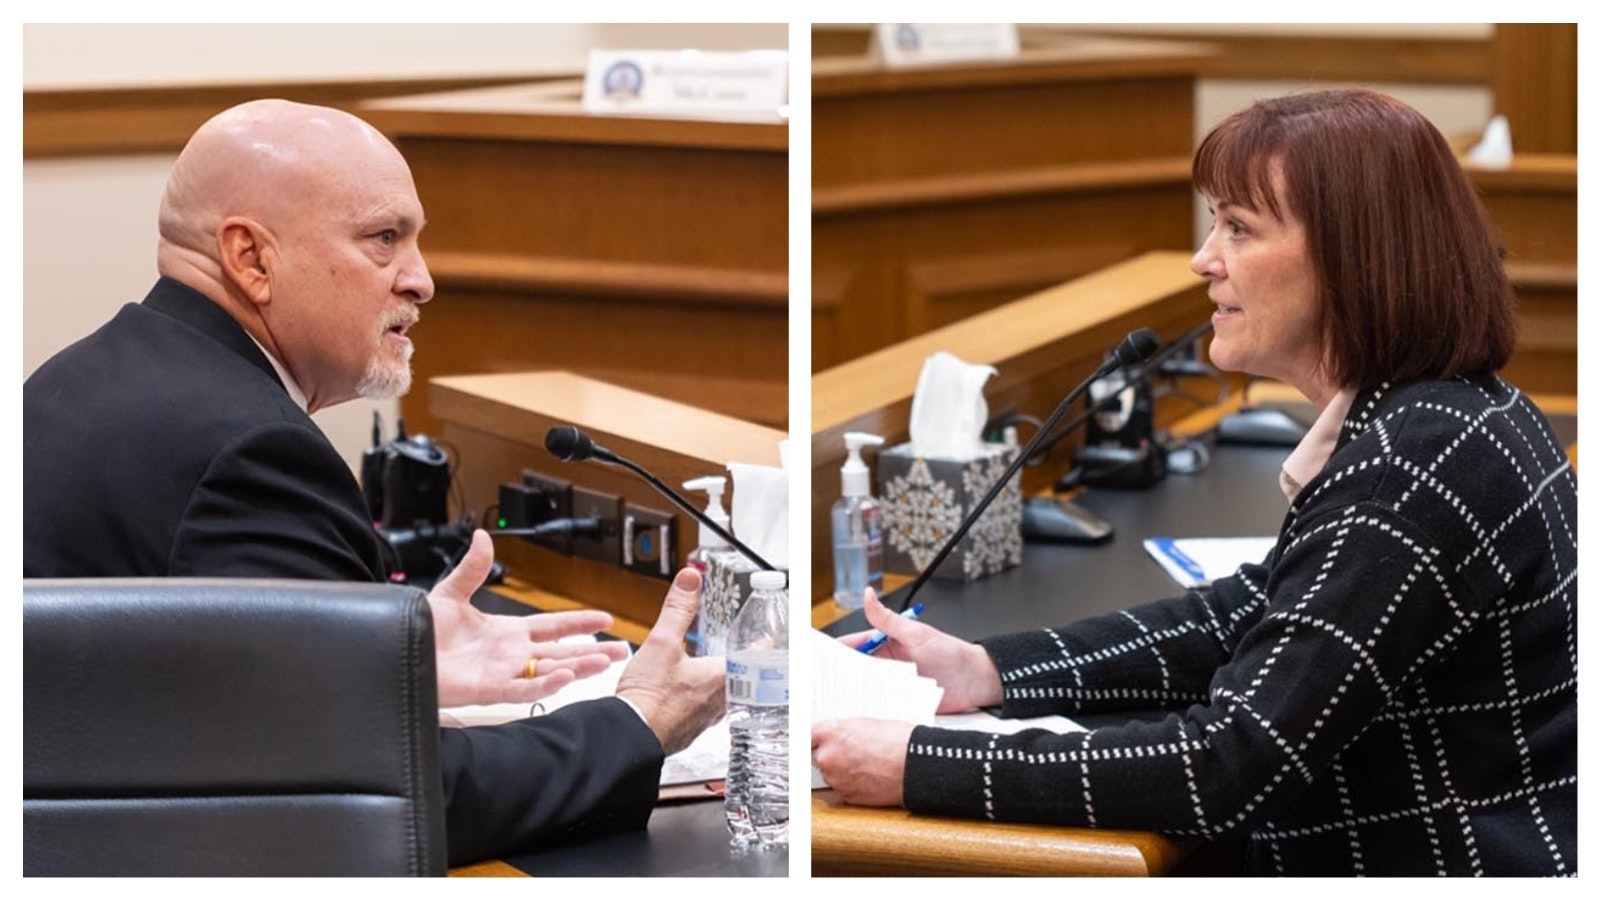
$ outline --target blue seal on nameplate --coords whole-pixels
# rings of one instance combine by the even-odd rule
[[[642,88],[644,76],[640,67],[632,62],[624,60],[615,63],[606,70],[602,79],[603,91],[608,98],[617,99],[639,98]]]
[[[906,24],[900,24],[895,28],[894,37],[896,48],[901,51],[916,51],[920,49],[921,40],[919,32],[914,25]]]

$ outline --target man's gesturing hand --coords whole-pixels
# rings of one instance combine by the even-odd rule
[[[486,531],[475,531],[468,553],[454,571],[439,582],[427,596],[433,618],[439,702],[442,707],[501,702],[536,702],[578,678],[596,675],[627,655],[626,645],[619,641],[562,644],[556,642],[571,635],[592,634],[613,626],[612,616],[601,611],[580,611],[514,616],[485,614],[470,605],[470,598],[487,576],[493,561],[493,545]],[[537,658],[536,677],[526,678],[528,662]]]
[[[619,679],[616,694],[634,704],[669,756],[689,745],[699,733],[721,716],[724,710],[725,662],[721,657],[690,658],[683,649],[684,638],[692,624],[699,604],[701,580],[697,571],[687,568],[678,571],[655,625]]]

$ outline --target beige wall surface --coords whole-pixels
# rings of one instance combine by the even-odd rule
[[[580,71],[589,48],[726,50],[786,48],[787,30],[782,24],[560,25],[26,25],[23,29],[23,80],[25,89],[79,88],[491,75]],[[109,319],[123,303],[140,301],[155,279],[156,213],[173,155],[30,160],[23,163],[23,378],[49,357]],[[391,431],[398,403],[357,400],[318,413],[314,418],[354,469],[369,440],[373,409],[379,409]]]
[[[786,26],[766,24],[714,25],[677,24],[417,25],[167,24],[32,24],[23,26],[23,83],[25,88],[114,87],[281,81],[537,74],[580,70],[588,49],[781,49],[787,46]]]

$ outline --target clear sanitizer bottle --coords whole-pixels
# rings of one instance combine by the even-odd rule
[[[883,588],[883,531],[881,506],[870,494],[870,474],[860,455],[861,447],[882,445],[883,437],[859,432],[847,432],[844,438],[849,456],[841,470],[842,496],[831,508],[831,523],[835,588],[834,599],[844,609],[861,609],[864,603],[864,590],[869,587],[881,595]]]
[[[687,491],[706,491],[708,501],[704,511],[708,517],[724,529],[731,531],[731,519],[721,501],[727,482],[726,476],[711,475],[685,481],[682,486]],[[686,557],[685,564],[699,571],[704,583],[711,557],[735,553],[725,539],[702,523],[699,527],[697,545]],[[717,655],[721,650],[710,648],[707,636],[704,607],[701,608],[687,636],[692,656]]]
[[[787,848],[789,744],[788,711],[788,601],[785,572],[761,570],[751,574],[752,592],[734,619],[726,646],[726,703],[731,742],[725,793],[725,815],[734,848]]]

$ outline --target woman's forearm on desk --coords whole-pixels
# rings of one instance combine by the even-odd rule
[[[1324,792],[1335,779],[1317,779],[1334,759],[1367,768],[1403,765],[1404,752],[1387,733],[1352,753],[1347,752],[1384,708],[1397,684],[1459,630],[1458,609],[1467,590],[1446,578],[1417,576],[1428,564],[1431,542],[1390,512],[1359,506],[1309,526],[1277,562],[1270,611],[1240,637],[1233,659],[1216,670],[1206,701],[1158,723],[1136,723],[1065,735],[1032,730],[1013,735],[993,735],[920,727],[913,731],[906,759],[905,806],[914,812],[1003,820],[1152,830],[1209,836],[1252,827],[1292,806],[1313,781]],[[1104,688],[1102,664],[1114,671],[1139,653],[1105,654],[1101,648],[1079,659],[1067,652],[1088,688],[1074,685],[1073,665],[1054,667],[1055,700]],[[1167,636],[1143,647],[1146,656],[1194,638],[1196,633],[1144,623],[1150,634]],[[1390,623],[1386,604],[1363,602],[1363,598],[1406,596],[1407,621]],[[1007,710],[1028,711],[1035,698],[1017,699],[1009,681]],[[1058,649],[1038,661],[1045,667],[1065,657]],[[1352,515],[1363,522],[1359,535],[1343,521]]]
[[[1002,717],[1028,717],[1170,707],[1206,701],[1208,686],[1217,669],[1228,662],[1242,635],[1259,620],[1265,606],[1267,569],[1253,564],[1210,587],[1126,611],[1088,618],[1062,627],[995,637],[979,641],[997,669],[1003,691]]]

